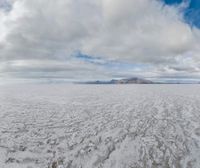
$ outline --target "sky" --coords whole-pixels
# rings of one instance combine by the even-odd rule
[[[61,0],[57,1],[53,0],[0,0],[0,81],[12,80],[62,80],[75,81],[98,80],[106,80],[120,78],[138,77],[156,80],[200,80],[200,0]]]

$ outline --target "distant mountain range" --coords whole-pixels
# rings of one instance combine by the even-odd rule
[[[80,82],[83,84],[200,84],[200,82],[190,81],[192,82],[184,81],[175,81],[171,80],[173,81],[158,82],[154,82],[150,80],[145,79],[136,77],[132,77],[132,78],[121,79],[117,80],[118,79],[113,79],[108,81],[104,81],[98,80],[94,81]]]
[[[102,81],[96,80],[98,81],[93,81],[85,82],[85,84],[154,84],[154,82],[152,82],[152,81],[140,78],[134,77],[135,78],[121,79],[119,80],[113,79],[109,81]]]

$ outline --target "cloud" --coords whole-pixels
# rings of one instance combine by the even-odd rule
[[[161,2],[153,0],[134,0],[136,1],[127,0],[123,1],[119,0],[114,1],[112,0],[105,0],[103,3],[103,23],[102,27],[99,33],[96,33],[86,42],[84,47],[85,51],[91,55],[95,55],[96,54],[110,58],[126,60],[135,62],[139,62],[156,63],[168,59],[172,59],[176,56],[186,53],[188,50],[192,49],[197,40],[194,35],[193,31],[183,20],[182,16],[177,8],[172,7],[168,6],[164,6]]]
[[[200,49],[200,30],[194,27],[192,28],[185,22],[183,14],[183,9],[187,6],[186,2],[175,6],[167,6],[162,1],[154,0],[75,0],[61,0],[57,1],[53,0],[13,0],[7,1],[3,0],[5,5],[10,6],[9,10],[0,10],[0,68],[1,76],[18,77],[49,77],[75,78],[88,79],[97,77],[134,76],[165,76],[172,75],[183,76],[195,74],[198,77],[200,61],[199,57]],[[100,58],[105,62],[112,62],[112,61],[132,64],[134,68],[127,69],[119,65],[119,67],[111,67],[95,63],[96,58]],[[90,62],[79,58],[74,55],[77,51],[91,57]],[[134,64],[143,64],[137,71]],[[142,67],[149,67],[148,70]]]

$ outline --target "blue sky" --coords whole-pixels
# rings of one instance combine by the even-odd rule
[[[185,18],[186,22],[192,26],[196,26],[196,27],[200,28],[200,1],[198,0],[185,0],[185,2],[188,2],[189,4],[188,6],[184,11]],[[168,5],[176,5],[181,3],[184,2],[184,0],[162,0]]]
[[[178,79],[183,78],[200,80],[200,0],[194,0],[94,0],[75,1],[73,0],[42,0],[38,1],[22,0],[0,0],[0,79],[11,78],[39,78],[57,78],[73,80],[110,79],[114,78],[141,77],[154,79],[156,80],[169,78]]]
[[[142,72],[140,71],[148,70],[150,68],[148,64],[131,63],[120,61],[106,60],[100,57],[95,57],[83,54],[81,52],[77,52],[75,55],[76,58],[85,62],[91,63],[102,67],[106,70],[109,71],[118,71],[120,72],[116,75],[113,75],[114,78],[124,78],[134,76],[133,74],[135,73],[135,75],[137,71]],[[142,77],[142,75],[139,75],[140,76]],[[138,76],[138,74],[136,75]]]

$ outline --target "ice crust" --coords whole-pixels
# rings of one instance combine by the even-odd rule
[[[200,85],[79,85],[47,84],[25,85],[20,85],[0,86],[0,168],[200,168]]]

